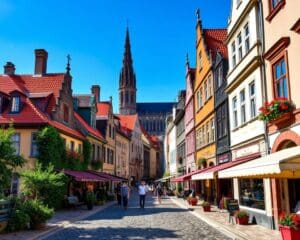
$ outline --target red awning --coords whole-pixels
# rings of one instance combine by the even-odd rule
[[[253,154],[242,158],[236,159],[238,160],[231,161],[221,164],[204,169],[202,170],[205,170],[200,172],[196,175],[193,175],[192,180],[201,180],[210,179],[214,179],[214,178],[218,171],[232,167],[245,162],[249,161],[249,160],[257,158],[258,155],[257,154]],[[259,155],[260,157],[260,154]]]
[[[63,170],[63,173],[72,177],[77,181],[82,182],[103,182],[107,181],[107,179],[91,173],[83,171],[65,170]]]
[[[107,173],[94,171],[91,170],[89,171],[88,172],[94,175],[96,175],[107,180],[114,182],[121,182],[125,179],[112,175]]]
[[[192,175],[199,173],[205,170],[206,169],[200,169],[195,171],[194,171],[181,176],[175,178],[170,181],[175,182],[182,182],[187,181],[191,179]]]

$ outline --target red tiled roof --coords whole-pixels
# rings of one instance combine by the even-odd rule
[[[0,75],[0,89],[6,93],[8,93],[14,90],[17,90],[25,94],[29,93],[41,93],[50,92],[54,94],[55,98],[59,97],[59,92],[61,88],[64,78],[64,73],[59,73],[57,74],[47,74],[42,76],[28,75],[13,75],[9,76],[5,75]]]
[[[205,40],[206,44],[208,48],[208,51],[211,51],[213,59],[214,60],[216,56],[217,51],[219,51],[222,55],[224,58],[228,58],[227,45],[226,47],[225,40],[227,36],[227,29],[204,29],[203,32],[204,32]]]
[[[68,134],[81,139],[84,139],[84,137],[82,133],[76,130],[72,129],[65,125],[56,121],[50,120],[48,120],[48,123],[52,126],[58,129],[60,132]]]
[[[137,120],[137,114],[133,114],[135,115],[116,115],[119,117],[121,126],[124,129],[128,129],[129,131],[133,131]]]
[[[75,117],[84,128],[91,134],[96,137],[101,139],[101,140],[105,141],[104,137],[101,134],[98,130],[93,128],[88,124],[86,122],[78,113],[74,112]]]
[[[99,102],[101,103],[97,103],[97,112],[96,116],[103,117],[107,117],[109,113],[110,107],[110,102]]]

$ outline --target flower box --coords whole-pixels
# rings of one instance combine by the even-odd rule
[[[282,124],[283,123],[284,123],[290,119],[291,119],[292,115],[292,112],[287,112],[289,113],[285,113],[283,114],[279,117],[269,122],[271,124],[277,125],[277,126]]]
[[[198,199],[195,197],[191,197],[190,199],[190,203],[192,206],[196,206],[198,202]]]
[[[281,225],[279,225],[279,229],[281,233],[282,239],[285,240],[299,240],[300,238],[300,230],[293,227]]]
[[[211,206],[209,205],[205,206],[203,206],[203,211],[206,212],[210,212],[211,210]]]

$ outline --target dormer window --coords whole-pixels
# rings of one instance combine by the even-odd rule
[[[14,96],[12,97],[11,106],[11,111],[12,113],[16,113],[20,111],[20,96]]]

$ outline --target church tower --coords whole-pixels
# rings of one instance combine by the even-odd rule
[[[135,114],[136,112],[136,79],[133,67],[133,63],[131,53],[128,27],[126,30],[125,49],[123,59],[123,63],[119,79],[119,113],[124,115],[128,115]]]

